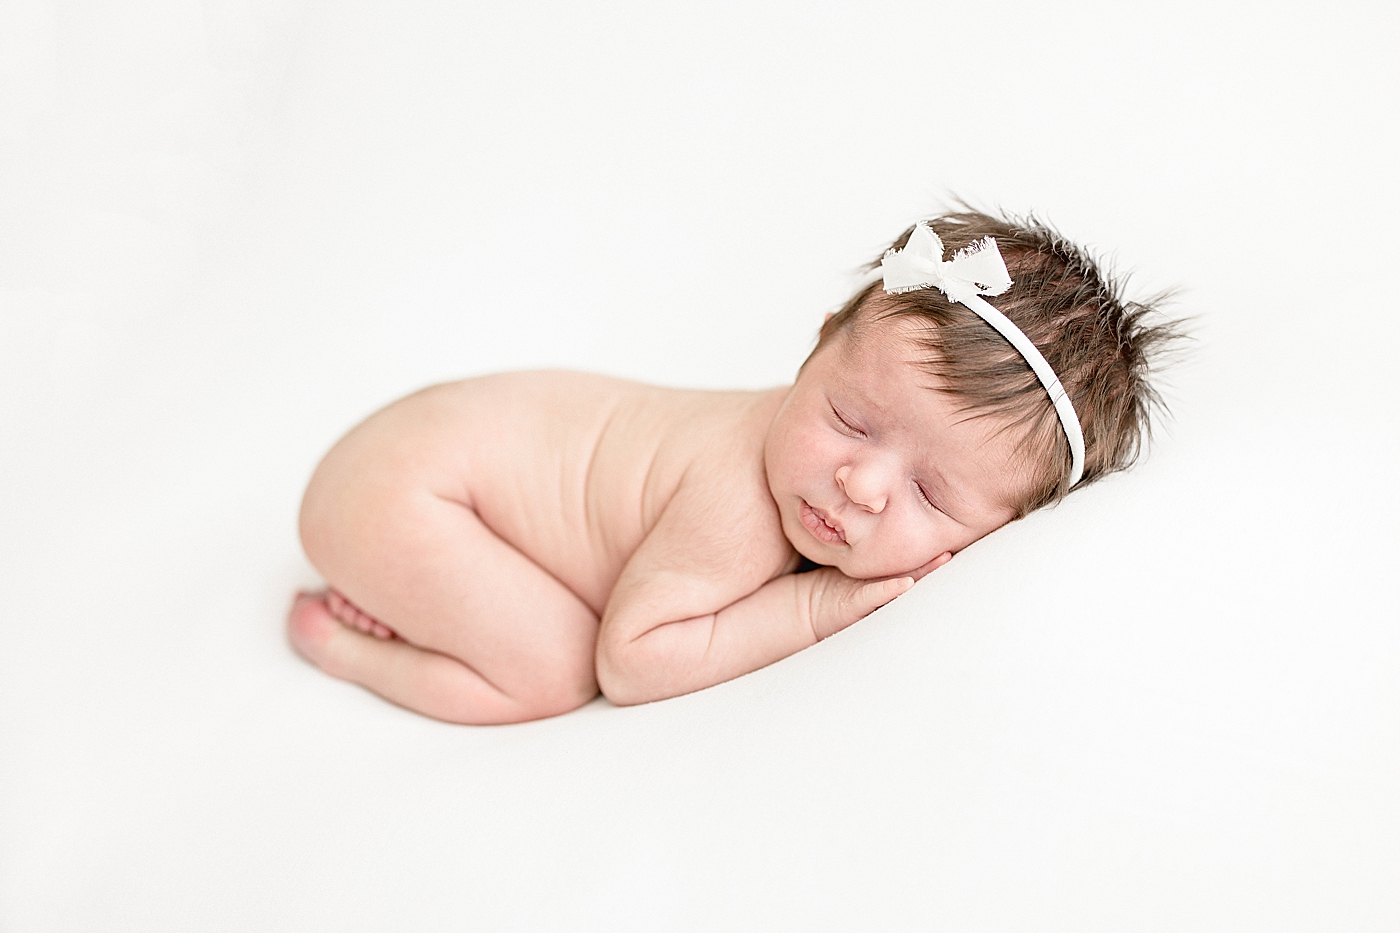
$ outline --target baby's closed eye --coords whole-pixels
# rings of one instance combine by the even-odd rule
[[[916,481],[914,485],[920,499],[927,505],[935,510],[942,511],[934,501],[922,484]]]
[[[835,419],[839,429],[844,433],[853,437],[862,437],[866,436],[865,432],[857,427],[838,410],[834,404],[829,403],[832,414]]]

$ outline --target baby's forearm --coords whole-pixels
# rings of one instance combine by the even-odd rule
[[[623,645],[601,645],[598,658],[598,680],[608,699],[621,704],[642,703],[693,692],[756,670],[816,643],[811,614],[813,574],[789,574],[775,578],[750,595],[713,614],[661,624]]]

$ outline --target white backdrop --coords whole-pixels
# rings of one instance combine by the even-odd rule
[[[1397,9],[1392,5],[1023,3],[421,3],[228,0],[86,4],[9,1],[0,15],[0,930],[1392,930],[1400,926],[1400,621],[1387,583],[1397,552],[1395,349]],[[1182,285],[1177,313],[1198,316],[1195,356],[1171,372],[1174,415],[1144,465],[979,543],[885,610],[818,647],[728,685],[646,707],[616,710],[602,701],[550,722],[474,730],[423,720],[313,671],[285,647],[280,626],[293,588],[317,582],[294,540],[299,491],[328,444],[371,410],[425,383],[503,369],[560,365],[691,387],[760,387],[790,380],[824,314],[848,297],[857,266],[947,193],[1044,216],[1132,272],[1138,293]]]

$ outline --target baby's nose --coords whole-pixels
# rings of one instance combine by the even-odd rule
[[[853,503],[873,513],[879,513],[885,508],[888,498],[884,484],[879,481],[878,471],[870,469],[857,469],[850,465],[844,465],[837,470],[836,483]]]

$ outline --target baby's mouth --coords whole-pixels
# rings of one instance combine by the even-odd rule
[[[839,525],[831,521],[825,513],[809,505],[806,501],[802,500],[800,512],[800,517],[803,524],[812,535],[822,542],[830,544],[847,544],[846,539],[843,531]]]

